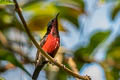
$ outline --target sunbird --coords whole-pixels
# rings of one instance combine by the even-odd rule
[[[59,13],[58,13],[55,18],[52,19],[48,24],[47,31],[43,38],[41,39],[40,43],[40,47],[46,52],[53,58],[54,58],[59,48],[60,44],[60,39],[58,27],[58,17]],[[35,68],[32,78],[33,80],[37,80],[38,77],[40,72],[45,65],[45,64],[49,63],[48,62],[45,57],[41,55],[41,52],[37,51],[36,59],[35,62],[36,60],[35,64]]]

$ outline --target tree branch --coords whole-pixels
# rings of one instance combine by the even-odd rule
[[[21,11],[21,10],[16,0],[12,0],[14,1],[16,10],[23,24],[27,34],[28,34],[29,38],[31,39],[33,43],[36,47],[42,54],[44,56],[50,61],[62,69],[63,69],[68,73],[75,77],[79,78],[80,79],[86,80],[90,80],[90,77],[88,76],[82,76],[76,73],[75,73],[69,69],[67,68],[62,64],[60,64],[57,62],[50,56],[45,52],[43,50],[36,41],[29,30],[26,23]]]

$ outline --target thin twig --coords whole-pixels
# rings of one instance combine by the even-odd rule
[[[45,52],[43,50],[36,41],[29,30],[26,23],[21,11],[21,10],[16,0],[12,0],[14,1],[16,10],[22,22],[27,33],[29,37],[32,41],[33,43],[42,54],[44,56],[53,63],[59,67],[63,69],[68,73],[75,77],[79,78],[80,79],[86,80],[90,80],[90,77],[88,76],[82,76],[76,73],[74,73],[74,72],[67,68],[62,64],[60,64],[57,62],[50,56]]]
[[[23,57],[25,62],[28,62],[33,63],[33,60],[32,62],[30,58],[29,60],[29,57],[24,54],[20,49],[16,49],[10,46],[6,38],[2,32],[0,30],[0,42],[2,43],[3,47],[4,47],[9,50],[18,54]]]
[[[32,47],[32,44],[29,42],[25,43],[27,42],[18,41],[12,40],[8,40],[8,43],[13,44],[17,44],[18,45],[19,43],[20,46],[31,47]]]

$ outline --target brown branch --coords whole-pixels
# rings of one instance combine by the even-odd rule
[[[23,24],[27,34],[28,34],[29,38],[31,39],[33,43],[36,47],[42,54],[44,56],[53,63],[62,69],[63,69],[68,73],[75,77],[79,78],[80,79],[86,80],[90,80],[90,77],[88,76],[82,76],[76,73],[75,73],[69,69],[67,68],[62,64],[60,64],[57,62],[50,56],[45,52],[43,50],[36,41],[29,30],[26,23],[21,11],[21,10],[16,0],[12,0],[14,1],[16,10]]]

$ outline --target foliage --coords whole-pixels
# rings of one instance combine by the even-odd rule
[[[113,80],[118,80],[120,76],[119,73],[120,66],[119,68],[120,62],[120,54],[119,56],[120,50],[120,45],[119,40],[120,42],[120,36],[119,36],[117,37],[116,38],[112,43],[110,46],[109,51],[108,49],[108,54],[106,59],[109,59],[111,62],[111,64],[115,64],[115,66],[109,66],[108,68],[110,69],[111,75],[113,75],[115,76],[112,76]],[[113,74],[117,74],[115,75]],[[109,74],[110,74],[110,73],[109,72]]]
[[[1,0],[0,3],[0,5],[14,5],[14,3],[12,1],[8,0]]]
[[[16,66],[22,69],[23,70],[30,76],[30,74],[23,66],[23,65],[19,62],[18,61],[13,54],[12,52],[11,54],[11,52],[4,49],[0,49],[0,60],[6,60],[10,62]]]
[[[107,32],[98,32],[95,34],[91,36],[90,43],[85,47],[81,47],[77,49],[74,53],[75,59],[79,70],[81,68],[84,63],[85,62],[81,59],[85,58],[83,57],[88,58],[98,45],[102,42],[110,35],[110,31],[105,31]]]
[[[0,77],[0,80],[6,80],[4,78]]]
[[[28,21],[28,25],[32,31],[44,31],[47,29],[44,27],[48,25],[46,25],[50,20],[51,18],[59,12],[60,12],[60,14],[59,19],[66,19],[67,20],[71,22],[75,25],[77,26],[75,27],[79,27],[78,23],[78,19],[77,19],[80,14],[84,13],[84,2],[81,0],[80,1],[76,0],[65,1],[59,0],[54,1],[50,2],[46,1],[42,1],[36,2],[23,6],[23,9],[25,13],[30,12],[31,12],[31,16],[29,20]],[[59,20],[59,21],[60,30],[65,31],[65,30],[61,22],[61,20]],[[78,2],[80,3],[77,3]],[[67,5],[69,6],[66,6]],[[70,16],[72,17],[69,17]]]
[[[84,0],[51,0],[53,1],[45,0],[28,0],[25,2],[19,2],[22,11],[30,30],[34,33],[35,33],[35,39],[39,38],[38,35],[43,36],[46,31],[47,25],[50,20],[59,12],[60,13],[59,20],[59,27],[60,31],[66,33],[62,35],[66,36],[66,34],[72,34],[65,27],[63,23],[65,22],[63,21],[68,21],[74,25],[78,32],[83,28],[85,27],[79,25],[82,23],[78,20],[80,15],[81,17],[82,15],[82,14],[86,16],[90,16],[86,9],[87,6]],[[26,62],[20,59],[16,59],[20,56],[23,58],[26,58],[26,52],[31,53],[34,47],[26,35],[20,20],[19,19],[18,15],[14,14],[15,11],[13,2],[9,2],[5,3],[6,2],[0,2],[0,32],[2,32],[10,44],[9,46],[17,48],[23,52],[23,54],[16,55],[16,54],[13,49],[13,51],[6,48],[5,45],[3,47],[2,41],[0,36],[0,63],[4,60],[9,62],[15,66],[20,68],[25,71],[28,75],[30,75],[27,70],[22,66],[25,64],[31,64],[31,61]],[[94,62],[96,62],[93,57],[92,54],[94,51],[100,44],[105,42],[111,34],[112,30],[101,31],[97,30],[91,35],[90,36],[89,43],[85,46],[81,46],[81,44],[77,44],[80,45],[76,47],[74,51],[70,51],[72,54],[73,59],[74,59],[77,66],[77,69],[80,71],[84,64]],[[103,68],[106,75],[106,80],[119,80],[120,76],[119,74],[120,72],[120,46],[120,35],[118,35],[112,43],[108,46],[105,60],[99,62],[101,67]],[[119,17],[118,16],[120,9],[120,1],[118,0],[100,0],[100,2],[109,3],[110,1],[113,5],[111,9],[110,17],[113,21],[114,20]],[[59,78],[56,80],[66,80],[71,76],[69,76],[62,70],[56,70],[56,75],[53,77],[57,78],[55,77]],[[68,52],[62,52],[64,50],[60,50],[61,52],[60,52],[62,56],[59,61],[69,68],[71,68],[69,64],[67,63],[66,54],[70,52],[67,48]],[[31,57],[28,53],[27,57],[30,57],[31,60],[35,60]],[[64,44],[64,41],[61,40],[61,44],[65,45]],[[0,68],[6,67],[2,65],[1,65],[0,64]],[[24,37],[22,36],[21,38],[21,34],[25,35]],[[13,35],[12,35],[8,33],[12,33],[13,31]],[[28,49],[25,52],[24,49]],[[36,52],[34,50],[34,56]],[[1,76],[0,80],[2,80]],[[19,48],[22,47],[23,49]],[[71,56],[67,56],[70,57],[72,57]],[[36,35],[37,32],[37,37]],[[49,68],[48,71],[49,73]]]

